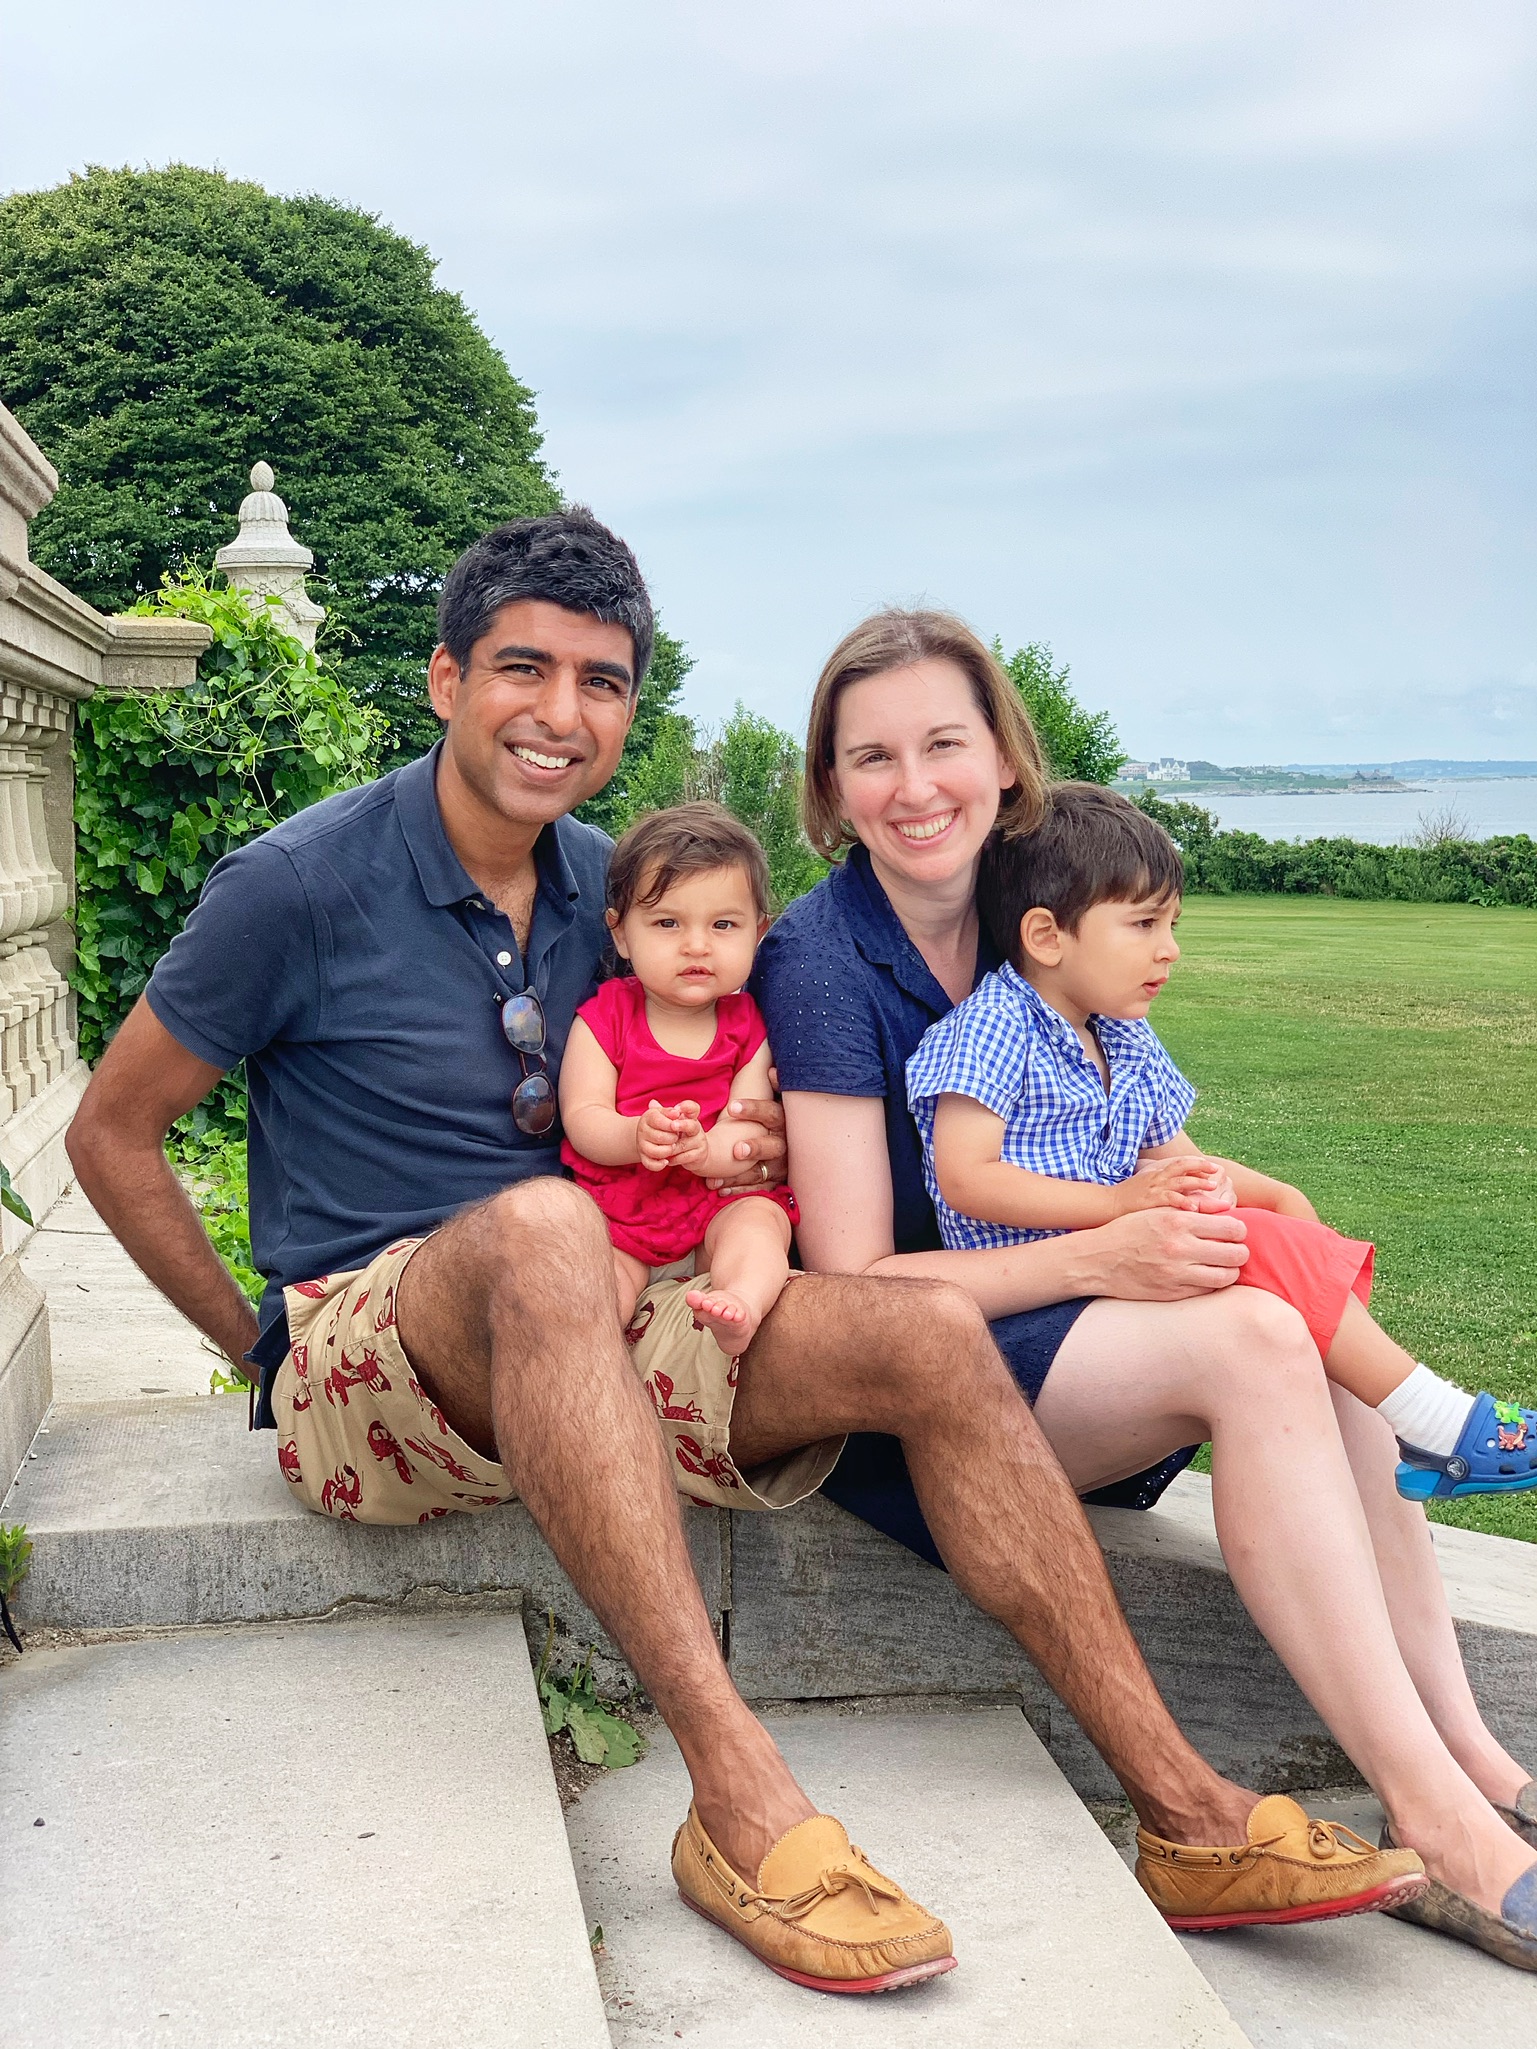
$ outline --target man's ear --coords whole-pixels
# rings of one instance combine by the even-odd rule
[[[456,660],[443,644],[439,643],[434,649],[428,663],[427,676],[429,698],[434,712],[446,722],[451,721],[462,680],[462,673]]]
[[[1044,967],[1054,967],[1061,964],[1064,949],[1062,932],[1054,915],[1044,907],[1032,907],[1020,921],[1020,942],[1026,958]]]

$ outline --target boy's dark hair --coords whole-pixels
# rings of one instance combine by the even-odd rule
[[[1014,836],[995,835],[984,850],[977,885],[978,917],[997,952],[1023,971],[1020,924],[1029,909],[1046,908],[1065,931],[1076,932],[1086,911],[1100,902],[1163,901],[1183,893],[1184,873],[1180,854],[1164,828],[1121,795],[1094,783],[1062,782],[1048,787],[1044,817],[1034,829]]]
[[[721,805],[708,802],[695,802],[653,812],[642,817],[623,834],[614,850],[608,873],[608,908],[621,920],[638,904],[645,908],[657,904],[675,883],[685,877],[738,866],[745,872],[760,918],[770,914],[770,879],[766,857],[755,836]]]
[[[553,513],[506,522],[474,543],[459,557],[446,576],[437,607],[438,638],[462,670],[467,667],[474,644],[489,630],[498,609],[512,602],[542,600],[629,630],[633,646],[632,696],[638,690],[649,665],[654,637],[654,612],[638,563],[628,546],[583,506],[571,506]]]

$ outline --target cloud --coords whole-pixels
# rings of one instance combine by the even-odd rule
[[[1529,432],[1533,292],[1528,143],[1537,30],[1520,5],[1296,4],[851,0],[749,11],[701,5],[361,4],[264,8],[259,63],[225,55],[206,77],[182,10],[65,0],[12,26],[0,183],[46,184],[88,161],[211,161],[285,191],[319,190],[370,208],[425,243],[538,395],[548,451],[566,486],[615,520],[639,547],[670,623],[697,652],[694,703],[716,716],[738,696],[789,721],[835,636],[870,602],[927,592],[1011,641],[1047,637],[1138,748],[1319,759],[1342,718],[1358,721],[1361,745],[1449,753],[1537,753],[1528,700],[1499,696],[1537,638],[1531,484],[1513,455]]]

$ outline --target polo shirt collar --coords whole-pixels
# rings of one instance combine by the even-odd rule
[[[395,805],[401,830],[428,903],[437,908],[451,907],[479,897],[481,893],[455,853],[444,828],[436,795],[436,772],[443,745],[441,738],[428,753],[395,773]],[[541,832],[534,848],[540,886],[558,903],[576,903],[581,893],[563,844],[563,818]]]
[[[939,1018],[953,1008],[950,997],[939,984],[900,921],[874,871],[867,847],[856,843],[841,865],[833,870],[834,886],[839,891],[848,928],[859,952],[873,964],[886,966],[902,989]],[[998,965],[985,933],[979,931],[977,979]]]

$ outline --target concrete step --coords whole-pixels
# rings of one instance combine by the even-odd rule
[[[56,1404],[0,1515],[27,1523],[36,1551],[17,1605],[24,1622],[88,1628],[164,1626],[322,1614],[346,1599],[394,1601],[425,1587],[460,1593],[518,1589],[581,1642],[606,1642],[520,1505],[399,1530],[368,1528],[314,1516],[295,1504],[276,1467],[274,1434],[246,1432],[244,1402],[235,1398],[139,1399],[99,1404]],[[711,1610],[725,1618],[736,1682],[750,1700],[1014,1694],[1080,1794],[1109,1799],[1119,1792],[1102,1763],[1007,1633],[972,1607],[945,1576],[820,1497],[778,1516],[687,1510],[695,1566]],[[1277,1788],[1345,1783],[1354,1775],[1237,1600],[1216,1545],[1208,1480],[1186,1474],[1154,1512],[1090,1511],[1125,1609],[1176,1718],[1214,1764],[1246,1782]],[[1537,1758],[1537,1547],[1440,1526],[1434,1539],[1475,1690],[1494,1731],[1515,1755]]]
[[[1116,1783],[1006,1631],[976,1610],[944,1575],[819,1497],[784,1516],[734,1515],[731,1538],[732,1662],[737,1683],[749,1699],[804,1699],[1016,1691],[1058,1763],[1085,1798],[1116,1798]],[[1090,1509],[1122,1606],[1175,1717],[1194,1743],[1221,1771],[1271,1790],[1348,1783],[1355,1775],[1244,1609],[1227,1575],[1213,1525],[1209,1479],[1185,1473],[1152,1512]],[[1515,1755],[1537,1760],[1537,1546],[1436,1525],[1435,1547],[1475,1692],[1495,1734]]]
[[[678,2040],[701,2049],[906,2049],[906,2044],[965,2043],[981,2049],[1214,2049],[1247,2039],[1150,1905],[1014,1707],[942,1712],[842,1712],[829,1708],[769,1715],[768,1725],[811,1796],[840,1818],[873,1859],[950,1925],[960,1967],[930,1985],[876,1999],[819,1998],[772,1976],[741,1947],[682,1907],[668,1871],[670,1844],[690,1797],[682,1760],[664,1731],[640,1765],[591,1786],[567,1820],[587,1918],[605,1931],[599,1971],[612,2038],[619,2049],[667,2049]]]
[[[86,1629],[143,1628],[319,1615],[348,1600],[393,1602],[424,1588],[459,1593],[522,1591],[540,1610],[550,1605],[571,1635],[601,1643],[603,1632],[555,1564],[526,1510],[516,1504],[475,1516],[448,1516],[419,1527],[381,1528],[333,1520],[300,1507],[277,1468],[275,1432],[249,1432],[243,1397],[55,1403],[14,1486],[0,1507],[0,1520],[24,1522],[34,1543],[33,1563],[15,1605],[22,1622]],[[712,1511],[688,1511],[695,1564],[714,1611],[723,1604],[724,1520]]]
[[[1499,2049],[1537,2042],[1537,1976],[1518,1972],[1461,1943],[1378,1914],[1324,1923],[1183,1937],[1182,1945],[1237,2021],[1264,2049],[1445,2049],[1452,2039]],[[1374,1798],[1363,1794],[1307,1798],[1308,1812],[1342,1823],[1375,1842],[1384,1817]]]
[[[607,2031],[521,1630],[510,1616],[459,1613],[191,1632],[26,1654],[0,1676],[0,1922],[6,1946],[0,2032],[9,2049],[375,2049],[607,2049]]]

